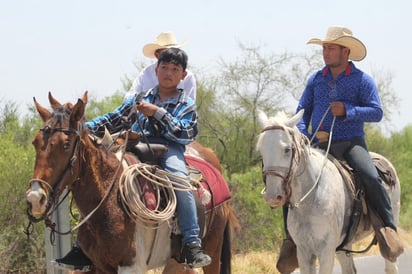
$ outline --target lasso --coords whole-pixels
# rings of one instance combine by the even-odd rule
[[[176,205],[176,196],[174,191],[191,191],[196,190],[189,179],[174,175],[167,172],[158,167],[143,163],[140,163],[130,166],[125,169],[120,179],[120,185],[119,189],[123,204],[130,218],[134,220],[138,220],[144,225],[156,229],[162,223],[171,219],[175,213]],[[152,210],[147,208],[145,204],[142,190],[139,183],[139,177],[143,178],[153,185],[154,193],[156,200],[156,207]],[[211,195],[203,187],[200,183],[196,182],[202,189],[204,196]]]

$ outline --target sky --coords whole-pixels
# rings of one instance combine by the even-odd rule
[[[412,97],[409,87],[409,66],[412,62],[411,50],[412,38],[410,27],[412,23],[411,2],[406,0],[379,0],[371,1],[349,0],[344,1],[298,0],[293,1],[261,0],[250,1],[236,0],[181,0],[170,1],[106,0],[72,0],[68,1],[48,0],[17,0],[9,1],[1,0],[0,5],[0,100],[18,103],[20,112],[24,113],[34,96],[43,105],[48,106],[47,94],[49,90],[62,102],[74,102],[87,90],[94,99],[100,99],[122,89],[123,76],[135,77],[138,72],[134,64],[138,61],[150,62],[142,53],[142,46],[153,41],[160,32],[173,30],[179,42],[187,38],[188,42],[184,47],[189,56],[189,65],[206,72],[216,71],[219,58],[230,61],[240,54],[239,42],[260,46],[271,52],[309,53],[317,45],[306,45],[307,40],[314,37],[324,38],[329,25],[343,25],[349,27],[357,38],[361,39],[366,45],[368,52],[366,59],[355,64],[369,74],[377,70],[393,74],[392,88],[401,101],[393,117],[394,131],[401,130],[404,126],[412,124]]]

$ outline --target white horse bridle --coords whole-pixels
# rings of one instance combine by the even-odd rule
[[[313,186],[309,189],[307,193],[300,198],[298,202],[292,204],[290,201],[291,192],[290,187],[290,183],[293,177],[295,168],[293,166],[293,162],[296,155],[297,148],[295,139],[292,149],[292,154],[290,163],[289,168],[274,166],[270,166],[266,168],[263,165],[263,175],[265,176],[269,175],[276,176],[282,179],[283,182],[289,189],[286,190],[288,201],[289,199],[289,208],[299,208],[300,204],[311,194],[318,184],[326,164],[328,160],[328,156],[331,144],[333,130],[336,118],[336,116],[334,116],[332,121],[329,139],[321,170],[318,175]],[[285,127],[276,125],[272,126],[266,127],[261,131],[263,132],[273,130],[281,130],[286,131]],[[283,176],[279,171],[283,169],[287,172],[287,176]],[[266,186],[261,192],[263,195],[266,191]],[[325,117],[327,112],[330,110],[330,106],[323,117],[322,122]]]

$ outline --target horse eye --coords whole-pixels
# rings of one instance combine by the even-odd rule
[[[51,130],[51,127],[49,126],[46,126],[40,130],[42,131],[46,134],[49,134]]]
[[[286,147],[285,150],[285,154],[289,154],[291,151],[292,150],[291,147]]]
[[[64,147],[64,150],[68,150],[70,147],[70,142],[66,142],[63,147]]]

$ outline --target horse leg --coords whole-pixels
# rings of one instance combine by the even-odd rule
[[[310,252],[298,247],[297,248],[297,253],[298,261],[300,272],[302,274],[316,274],[316,266],[315,264],[316,260],[316,256]]]
[[[230,239],[230,233],[225,233],[225,229],[229,229],[229,218],[231,218],[230,214],[232,214],[231,209],[228,203],[225,203],[214,210],[211,214],[213,214],[212,221],[208,228],[208,232],[206,236],[203,241],[204,245],[205,253],[209,255],[212,259],[212,263],[209,265],[203,268],[205,274],[230,274],[230,265],[226,265],[226,269],[221,268],[223,262],[221,261],[223,244],[226,240],[230,241],[229,236]],[[229,261],[225,264],[230,264],[230,251],[229,254],[223,254],[223,256],[229,256]]]
[[[319,274],[328,274],[332,273],[334,264],[335,253],[335,249],[333,248],[325,248],[321,253],[319,257]]]
[[[341,267],[342,273],[343,274],[356,274],[357,272],[354,262],[353,258],[352,253],[347,253],[343,251],[338,251],[336,254]],[[351,246],[345,246],[345,248],[350,249],[351,249]]]
[[[396,261],[395,263],[388,261],[390,260],[385,260],[385,273],[388,274],[398,274],[399,272],[398,267]]]

